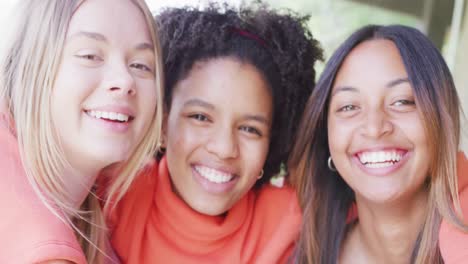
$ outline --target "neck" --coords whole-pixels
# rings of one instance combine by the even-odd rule
[[[91,191],[101,169],[96,169],[78,170],[72,167],[65,169],[64,174],[64,184],[65,192],[71,200],[71,206],[75,209],[79,209],[89,193]]]
[[[407,263],[410,259],[418,236],[424,223],[427,212],[427,206],[428,192],[423,189],[411,197],[387,204],[374,204],[360,197],[356,197],[359,219],[357,224],[353,231],[358,244],[361,244],[365,255],[378,262],[385,259],[387,263]]]

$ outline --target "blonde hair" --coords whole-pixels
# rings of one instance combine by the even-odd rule
[[[51,118],[51,93],[58,71],[69,23],[75,11],[84,0],[69,0],[65,1],[51,0],[23,0],[15,13],[17,20],[1,61],[0,86],[0,100],[7,108],[8,114],[14,122],[22,161],[29,181],[45,205],[57,216],[72,226],[79,235],[82,247],[89,263],[102,263],[106,255],[106,231],[104,216],[99,199],[91,191],[80,209],[73,208],[73,201],[65,190],[65,179],[61,174],[68,164],[66,160]],[[144,0],[131,0],[141,11],[147,23],[152,41],[155,48],[155,82],[157,90],[157,106],[148,130],[128,160],[119,165],[118,176],[108,185],[104,207],[106,215],[112,207],[110,201],[118,202],[128,189],[143,165],[157,150],[162,122],[163,91],[162,86],[162,67],[160,47],[154,18]]]

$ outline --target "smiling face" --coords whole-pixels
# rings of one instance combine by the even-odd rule
[[[370,40],[360,44],[347,56],[338,72],[332,89],[330,105],[328,116],[328,133],[330,153],[336,167],[341,176],[355,192],[357,199],[363,198],[378,203],[395,201],[415,194],[422,186],[428,174],[430,155],[422,119],[418,111],[413,90],[411,86],[402,60],[397,48],[394,43],[388,40]]]
[[[268,152],[272,114],[272,99],[267,85],[258,71],[251,65],[229,58],[220,58],[196,63],[187,77],[175,85],[170,110],[166,124],[166,153],[168,166],[175,192],[195,211],[208,215],[219,215],[225,213],[251,189],[260,175]]]
[[[149,126],[154,115],[156,104],[156,91],[154,65],[154,49],[144,16],[135,4],[128,0],[87,0],[80,5],[70,21],[60,65],[54,85],[51,101],[52,120],[68,161],[74,168],[83,171],[95,171],[113,163],[127,159],[137,144],[141,141]]]

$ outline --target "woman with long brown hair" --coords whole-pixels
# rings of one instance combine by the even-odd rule
[[[449,249],[442,251],[438,244],[441,221],[453,224],[461,235],[468,230],[461,217],[456,170],[457,162],[467,162],[462,154],[457,157],[460,135],[460,102],[450,73],[441,55],[426,37],[417,30],[403,26],[367,26],[357,31],[346,40],[331,57],[307,104],[290,163],[294,183],[298,191],[304,215],[303,228],[295,255],[295,263],[443,263],[454,258],[454,253],[463,254]]]

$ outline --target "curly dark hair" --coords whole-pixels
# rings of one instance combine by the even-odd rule
[[[322,58],[322,51],[317,40],[313,38],[306,26],[309,17],[299,15],[289,10],[276,11],[271,9],[262,3],[257,3],[250,6],[245,6],[239,9],[235,9],[225,4],[220,6],[213,4],[202,10],[190,7],[166,9],[156,16],[163,53],[165,88],[165,104],[166,110],[170,110],[173,89],[177,83],[187,77],[193,66],[197,62],[223,57],[230,57],[255,66],[263,76],[267,82],[271,91],[273,100],[273,118],[271,139],[267,159],[264,166],[264,177],[256,183],[258,187],[269,180],[279,169],[281,163],[287,161],[297,127],[306,102],[315,85],[315,74],[314,65],[317,60]]]

